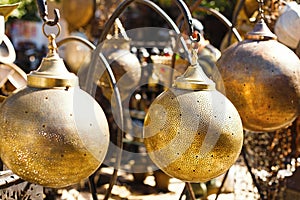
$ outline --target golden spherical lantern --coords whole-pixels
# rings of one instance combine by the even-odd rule
[[[6,166],[23,179],[27,181],[48,187],[58,188],[63,187],[77,183],[86,178],[98,169],[106,154],[109,143],[109,132],[107,120],[102,109],[91,96],[79,88],[78,83],[78,77],[67,71],[62,59],[57,54],[54,40],[55,36],[51,34],[49,36],[49,52],[46,58],[44,58],[39,68],[28,75],[28,82],[26,87],[8,97],[2,104],[0,110],[0,139],[1,143],[0,148],[1,158]]]
[[[103,53],[111,67],[117,81],[120,94],[122,100],[124,100],[130,95],[131,95],[135,88],[139,83],[141,76],[141,65],[139,60],[136,55],[130,52],[130,40],[126,38],[113,38],[105,41],[103,47]],[[105,97],[109,100],[111,100],[113,92],[109,82],[108,73],[105,71],[98,82],[98,85],[101,89]]]
[[[276,36],[272,33],[262,19],[256,25],[253,30],[245,36],[245,40],[236,43],[227,48],[223,53],[221,57],[216,64],[222,76],[227,96],[238,110],[243,122],[244,129],[254,132],[271,132],[289,126],[296,118],[299,114],[300,80],[300,61],[296,54],[288,48],[276,40]]]
[[[62,1],[62,12],[63,16],[67,22],[71,31],[73,30],[77,30],[87,25],[92,19],[94,15],[96,7],[96,2],[93,0],[70,0],[66,1]]]
[[[63,58],[69,70],[74,73],[77,74],[80,69],[80,68],[87,67],[88,65],[91,61],[92,50],[91,48],[80,41],[79,41],[74,40],[67,43],[67,41],[64,50],[64,54]],[[78,32],[73,32],[69,38],[81,38],[86,41],[88,41],[86,36],[82,33]]]
[[[173,87],[165,91],[155,99],[151,105],[145,118],[144,129],[144,142],[150,157],[155,164],[167,174],[184,181],[193,182],[204,182],[216,177],[227,171],[239,156],[243,142],[243,130],[241,120],[237,111],[231,102],[222,94],[215,89],[215,84],[205,76],[203,71],[196,62],[197,58],[193,58],[195,64],[188,67],[187,71],[181,76],[175,80]]]

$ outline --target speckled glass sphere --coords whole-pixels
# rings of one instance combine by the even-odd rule
[[[296,54],[284,45],[275,40],[267,40],[257,41],[248,39],[238,43],[234,43],[223,52],[221,57],[216,64],[217,65],[223,80],[227,96],[237,109],[242,119],[243,123],[244,129],[253,132],[272,132],[290,126],[299,114],[300,102],[300,61]]]
[[[107,120],[102,109],[92,97],[78,87],[63,88],[41,89],[27,87],[8,97],[1,106],[0,111],[0,146],[1,158],[7,167],[24,180],[44,186],[49,187],[58,188],[68,186],[77,183],[86,178],[98,169],[106,154],[109,143],[109,133]]]
[[[150,107],[145,119],[144,132],[144,142],[150,157],[157,166],[169,175],[184,181],[193,182],[204,182],[214,178],[224,173],[234,164],[240,153],[243,141],[243,129],[240,117],[236,109],[226,97],[216,90],[207,90],[197,91],[172,88],[165,91],[154,100]]]

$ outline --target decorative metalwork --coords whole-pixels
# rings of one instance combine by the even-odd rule
[[[250,167],[251,167],[250,171],[254,176],[257,182],[257,184],[258,190],[262,199],[282,199],[284,193],[285,187],[285,178],[291,176],[295,170],[297,166],[297,158],[295,152],[295,145],[297,134],[292,127],[274,132],[268,133],[256,133],[246,132],[244,146],[246,155],[245,157],[248,161]]]

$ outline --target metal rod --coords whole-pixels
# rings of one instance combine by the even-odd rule
[[[181,200],[184,195],[185,195],[186,191],[187,190],[186,185],[185,185],[180,195],[179,200]]]
[[[105,67],[109,75],[111,85],[115,94],[116,105],[117,109],[119,112],[119,119],[114,119],[118,121],[119,121],[120,128],[118,130],[117,140],[116,143],[119,148],[116,153],[117,154],[116,158],[116,162],[114,168],[113,174],[108,188],[105,195],[104,200],[106,200],[110,197],[113,186],[115,183],[117,179],[118,171],[120,166],[122,153],[123,147],[123,141],[124,131],[123,133],[124,128],[123,111],[120,93],[118,88],[117,86],[117,82],[110,66],[102,53],[99,53],[99,57],[102,63]]]
[[[50,26],[54,26],[59,23],[60,18],[60,14],[58,9],[54,9],[54,14],[55,18],[53,19],[48,19],[48,13],[47,4],[47,0],[36,0],[37,3],[40,16],[45,23]]]
[[[3,162],[0,157],[0,171],[3,171]]]
[[[89,180],[89,185],[93,200],[98,200],[97,194],[96,187],[94,180],[94,174],[90,176],[88,180]]]
[[[194,4],[189,7],[189,10],[192,12],[201,4],[202,0],[197,0]],[[178,24],[180,24],[180,22],[183,17],[182,13],[177,17],[176,22]]]
[[[171,68],[172,70],[170,72],[169,79],[168,84],[169,82],[168,87],[170,87],[172,86],[173,77],[174,75],[174,71],[176,62],[176,54],[174,53],[171,58]]]
[[[192,17],[191,13],[189,9],[185,3],[184,1],[180,0],[176,0],[177,5],[182,13],[184,18],[187,23],[188,27],[188,35],[190,36],[190,40],[193,42],[199,42],[201,37],[200,33],[198,31],[197,33],[197,37],[195,38],[193,34],[194,34],[194,28],[192,24]]]
[[[222,191],[222,189],[228,176],[229,172],[229,171],[228,169],[224,176],[220,187],[219,188],[216,195],[215,200],[217,200]]]
[[[230,31],[231,32],[233,32],[235,36],[238,41],[242,41],[242,38],[235,27],[234,28],[235,22],[231,23],[223,14],[216,10],[212,8],[202,7],[204,6],[199,6],[202,1],[203,0],[197,0],[191,7],[190,5],[190,10],[191,12],[195,11],[199,11],[208,13],[213,15],[214,16],[226,26]],[[180,15],[176,20],[176,21],[178,25],[182,17],[182,15]],[[245,0],[241,0],[243,1]]]
[[[45,0],[36,0],[37,3],[40,16],[44,22],[45,21],[46,21],[48,16],[47,1]]]
[[[232,16],[232,25],[234,28],[237,22],[237,18],[244,5],[245,1],[246,0],[238,0],[238,1]],[[228,33],[227,45],[228,47],[231,43],[231,40],[232,30],[231,28]]]
[[[187,189],[188,193],[189,192],[191,200],[196,200],[194,192],[192,186],[190,182],[186,182],[185,185]]]
[[[66,43],[74,41],[76,41],[80,42],[84,44],[92,50],[95,50],[96,48],[96,46],[89,41],[81,37],[77,36],[69,36],[67,37],[66,37],[62,39],[56,43],[58,47],[59,47],[65,44]]]
[[[216,17],[219,20],[229,29],[230,29],[235,36],[238,41],[241,42],[242,40],[242,38],[237,30],[232,24],[226,17],[216,10],[212,8],[202,7],[204,6],[200,6],[196,8],[196,10],[209,13]]]

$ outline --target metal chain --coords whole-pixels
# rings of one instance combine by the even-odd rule
[[[258,9],[259,13],[259,17],[262,19],[266,18],[264,16],[264,9],[263,8],[264,4],[264,0],[257,0],[259,8]]]

